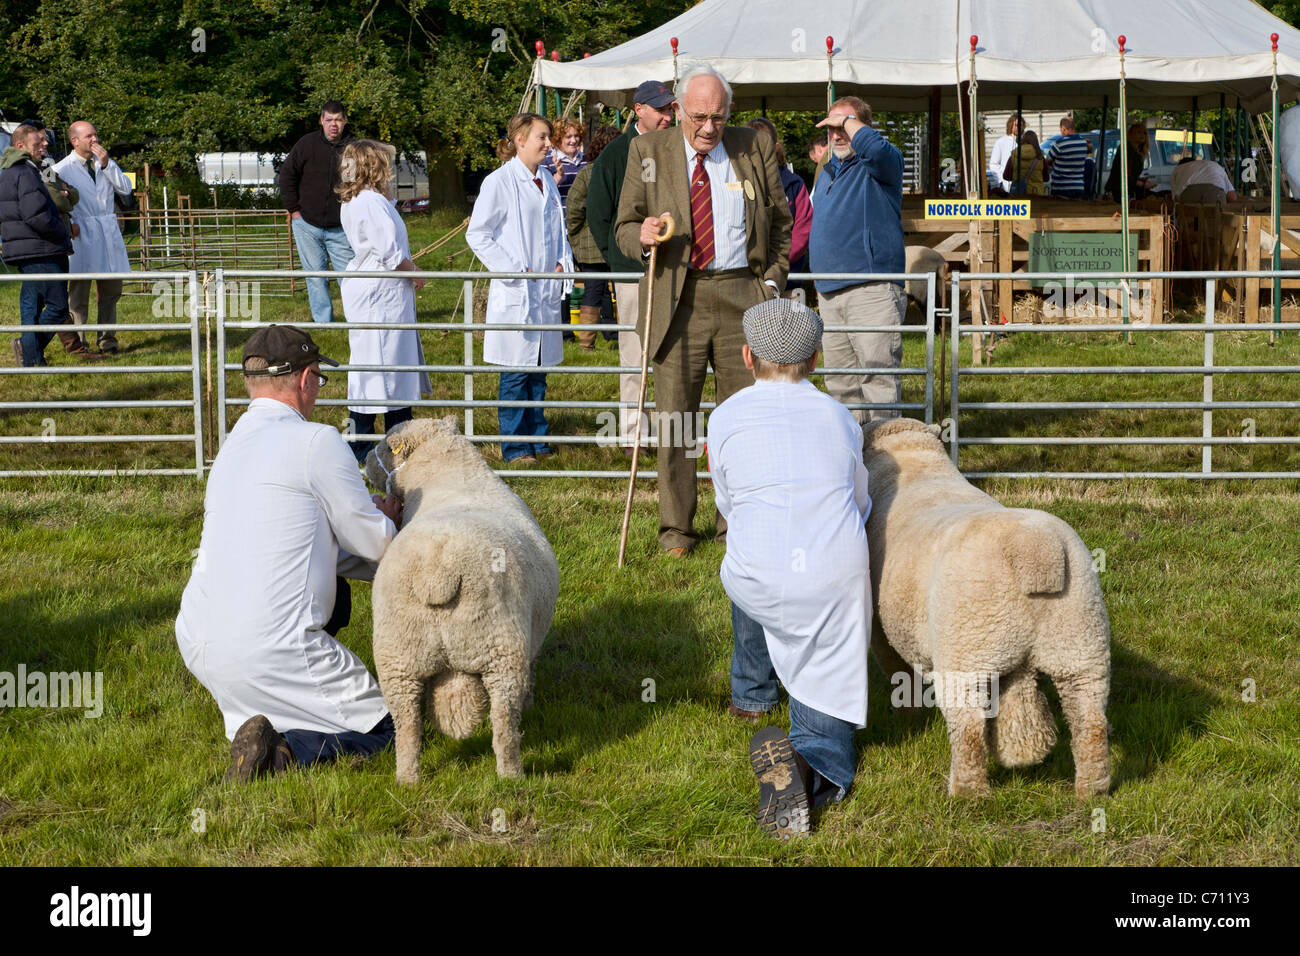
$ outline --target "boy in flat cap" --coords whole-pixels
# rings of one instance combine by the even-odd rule
[[[380,687],[359,658],[334,637],[350,615],[350,594],[344,577],[369,580],[401,521],[401,503],[368,494],[352,454],[336,428],[309,421],[320,388],[326,383],[319,366],[339,363],[322,355],[306,331],[272,324],[252,334],[243,352],[243,371],[251,402],[222,447],[208,477],[201,544],[176,622],[177,642],[186,666],[215,698],[232,744],[228,780],[245,781],[292,766],[331,759],[342,753],[370,754],[390,744],[394,731]]]
[[[763,727],[750,740],[750,757],[761,787],[757,821],[763,829],[781,838],[809,833],[812,808],[843,799],[855,778],[854,730],[865,725],[867,709],[867,656],[872,607],[868,546],[864,526],[871,504],[862,453],[862,431],[851,413],[809,381],[821,343],[822,322],[816,313],[792,299],[770,299],[745,311],[743,359],[757,381],[720,404],[709,419],[707,446],[718,511],[728,519],[729,534],[720,577],[733,606],[732,715],[756,723],[778,703],[778,679],[789,694],[790,728],[788,737],[776,727]]]

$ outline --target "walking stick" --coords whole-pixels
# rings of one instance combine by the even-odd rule
[[[635,483],[638,469],[642,419],[644,412],[648,380],[648,344],[650,340],[650,333],[657,249],[658,245],[672,236],[675,229],[674,219],[665,211],[660,217],[663,231],[655,237],[655,244],[650,248],[644,331],[641,343],[642,350],[640,382],[635,433],[630,473],[620,538],[617,566],[620,570],[623,565]]]

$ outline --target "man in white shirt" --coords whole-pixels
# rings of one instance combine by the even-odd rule
[[[346,622],[351,606],[344,576],[370,581],[401,519],[401,503],[368,494],[351,454],[337,429],[309,421],[321,384],[320,363],[339,365],[321,354],[306,332],[272,324],[254,333],[243,352],[243,368],[251,402],[221,449],[209,475],[201,543],[176,624],[177,641],[186,666],[215,698],[232,744],[228,780],[247,780],[291,766],[332,759],[341,753],[372,753],[390,744],[394,729],[380,687],[359,658],[332,637]]]
[[[822,322],[815,312],[789,299],[764,300],[744,313],[743,362],[755,373],[755,384],[736,393],[713,412],[708,425],[708,449],[718,511],[729,519],[728,546],[720,577],[733,606],[732,715],[756,723],[777,704],[778,679],[788,690],[791,725],[788,738],[775,727],[762,728],[751,741],[749,754],[760,784],[759,825],[782,839],[809,832],[809,810],[844,798],[856,773],[853,730],[865,726],[867,709],[867,656],[872,607],[868,546],[864,527],[871,505],[862,453],[862,430],[849,411],[809,382],[821,340]]]
[[[1171,189],[1175,200],[1184,200],[1184,193],[1192,186],[1207,186],[1214,190],[1221,190],[1226,201],[1235,202],[1238,198],[1231,179],[1218,163],[1208,160],[1189,157],[1181,160],[1171,174]]]
[[[100,143],[95,127],[85,120],[70,124],[68,138],[73,151],[54,166],[56,172],[80,193],[80,200],[72,211],[72,221],[79,229],[69,261],[69,273],[102,272],[125,273],[130,271],[127,252],[116,217],[115,196],[128,197],[133,190],[130,181]],[[95,280],[98,296],[97,325],[115,325],[117,304],[122,294],[123,282],[120,278]],[[91,280],[70,280],[68,284],[68,306],[74,322],[80,325],[88,321]],[[97,345],[102,352],[117,353],[119,346],[113,331],[100,329],[97,334]]]

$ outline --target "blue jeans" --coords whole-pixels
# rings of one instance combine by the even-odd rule
[[[36,326],[66,324],[69,320],[67,289],[67,280],[22,281],[20,292],[20,321],[22,325]],[[45,365],[44,350],[54,336],[53,332],[25,332],[21,336],[24,367]],[[16,263],[17,270],[23,275],[59,275],[68,273],[68,257],[58,256]]]
[[[292,229],[302,268],[308,271],[326,270],[330,264],[335,271],[343,271],[353,258],[353,252],[342,228],[325,229],[314,226],[302,218],[292,219]],[[332,322],[333,314],[327,278],[306,278],[306,282],[311,313],[315,322]]]
[[[342,754],[354,753],[368,756],[383,750],[393,742],[395,731],[391,715],[387,715],[368,732],[347,732],[332,734],[306,730],[289,730],[282,733],[299,763],[306,767],[314,763],[332,761]]]
[[[542,407],[516,408],[500,407],[498,411],[499,433],[503,435],[513,435],[531,437],[542,437],[548,435],[548,427]],[[546,393],[546,373],[501,373],[498,398],[503,401],[543,401]],[[503,461],[509,462],[526,455],[536,455],[552,452],[551,447],[544,443],[530,443],[515,441],[503,441],[501,448]]]
[[[349,413],[354,435],[373,434],[379,413],[361,413],[353,411]],[[413,412],[410,406],[392,409],[384,414],[384,433],[397,425],[413,419]],[[368,453],[375,443],[371,442],[350,442],[350,447],[359,464],[364,461]]]
[[[855,777],[857,756],[853,741],[854,727],[853,723],[822,713],[790,696],[789,703],[791,725],[789,735],[792,747],[808,764],[815,774],[809,788],[813,806],[843,800]],[[778,680],[770,659],[762,627],[732,601],[733,653],[731,670],[732,702],[739,709],[764,712],[770,711],[778,702]]]

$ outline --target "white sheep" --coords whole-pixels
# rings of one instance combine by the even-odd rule
[[[373,484],[404,500],[403,526],[380,562],[373,585],[373,648],[377,674],[396,729],[397,779],[404,784],[417,782],[422,738],[422,703],[436,728],[454,739],[468,737],[490,709],[498,775],[519,776],[522,772],[519,723],[522,711],[531,701],[532,666],[551,624],[559,589],[559,567],[554,552],[528,506],[496,476],[470,441],[460,435],[455,416],[440,420],[420,419],[398,425],[367,455],[366,474]]]
[[[967,482],[952,463],[933,426],[900,417],[864,425],[864,453],[873,505],[867,525],[873,588],[877,606],[872,648],[888,673],[923,669],[944,679],[945,687],[935,696],[947,723],[951,750],[950,794],[986,793],[989,742],[999,764],[1018,768],[1042,762],[1056,742],[1055,722],[1035,679],[1040,672],[1048,675],[1056,686],[1071,734],[1077,797],[1104,794],[1110,785],[1106,707],[1109,685],[1109,623],[1092,556],[1076,533],[1061,519],[1036,509],[1008,509]],[[970,675],[990,675],[997,680],[996,708],[978,706]]]

